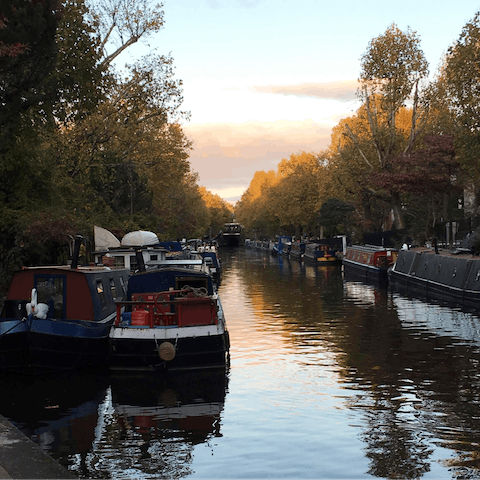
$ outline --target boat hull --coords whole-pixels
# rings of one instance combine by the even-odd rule
[[[13,320],[1,322],[0,329],[0,365],[2,371],[34,375],[51,372],[86,368],[94,366],[100,367],[108,365],[108,336],[114,318],[107,323],[96,323],[81,321],[63,321],[44,319],[29,318],[23,321]]]
[[[362,264],[344,259],[342,263],[344,268],[344,274],[347,280],[355,280],[364,281],[368,283],[372,283],[382,285],[387,285],[388,281],[388,274],[386,268],[379,268]]]
[[[168,328],[155,328],[113,327],[110,337],[110,357],[109,364],[111,370],[130,371],[166,371],[217,368],[225,367],[227,360],[227,353],[229,349],[229,339],[227,331],[218,331],[216,325],[202,330],[202,327]],[[166,342],[170,344],[174,353],[174,358],[170,359],[163,358],[160,351]]]
[[[410,293],[423,298],[434,299],[449,303],[453,303],[473,309],[479,310],[480,298],[480,258],[469,255],[448,255],[436,254],[427,250],[401,250],[399,254],[395,265],[389,273],[389,281],[392,287],[406,293]]]

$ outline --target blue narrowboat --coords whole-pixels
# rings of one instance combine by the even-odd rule
[[[229,338],[222,306],[212,278],[203,260],[169,260],[159,263],[158,268],[150,269],[133,275],[129,278],[126,301],[118,302],[117,318],[110,334],[110,369],[122,371],[162,371],[225,367],[229,348]],[[126,311],[122,313],[121,307],[125,307]]]
[[[73,265],[69,266],[49,266],[29,267],[15,272],[0,317],[0,370],[28,374],[33,374],[74,369],[107,364],[109,351],[109,333],[116,316],[116,301],[124,300],[129,273],[129,269],[111,269],[107,267],[88,267]]]

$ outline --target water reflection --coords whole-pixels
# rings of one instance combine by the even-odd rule
[[[171,377],[97,375],[67,379],[45,384],[37,380],[25,386],[11,379],[0,379],[2,391],[9,393],[0,399],[1,411],[81,478],[160,478],[164,477],[235,478],[289,477],[294,478],[478,478],[480,474],[480,407],[479,346],[480,319],[471,313],[402,296],[398,293],[345,279],[339,267],[319,267],[286,258],[280,260],[260,252],[237,249],[222,253],[224,272],[220,293],[231,336],[231,366],[228,372],[199,372]]]
[[[244,278],[253,305],[257,305],[264,316],[257,328],[267,332],[272,324],[281,329],[284,346],[294,348],[297,363],[303,363],[297,355],[309,356],[304,364],[323,366],[336,376],[346,392],[342,399],[349,410],[361,416],[354,421],[362,430],[361,437],[365,445],[365,455],[369,460],[368,474],[384,478],[417,478],[429,474],[438,475],[440,467],[449,468],[447,476],[476,478],[480,470],[479,350],[480,319],[470,313],[401,296],[397,293],[359,282],[343,281],[340,268],[327,272],[320,268],[315,269],[283,259],[279,280],[274,283],[266,281],[258,285],[255,261]],[[326,350],[335,357],[328,362],[321,353]],[[268,304],[276,307],[275,316],[268,310]]]
[[[80,478],[180,478],[191,474],[192,451],[195,445],[206,442],[211,438],[220,436],[220,419],[224,403],[227,385],[226,372],[217,370],[191,373],[180,373],[166,377],[151,375],[118,376],[98,375],[91,372],[86,376],[74,375],[68,378],[57,378],[37,380],[1,378],[2,390],[9,389],[8,401],[4,396],[0,405],[1,411],[62,464]]]
[[[368,395],[363,394],[348,400],[349,408],[363,410],[367,427],[363,435],[364,441],[368,444],[367,455],[371,460],[369,473],[381,477],[417,478],[430,471],[435,448],[449,449],[450,453],[438,460],[451,470],[453,476],[477,476],[480,466],[478,440],[480,431],[479,414],[479,388],[478,371],[479,359],[478,344],[479,318],[462,311],[403,297],[396,293],[380,291],[370,286],[347,282],[344,287],[347,297],[362,308],[355,311],[357,325],[362,325],[357,343],[350,342],[343,347],[349,351],[347,375],[344,380],[352,388],[368,389]],[[376,313],[373,317],[366,309],[367,304]]]

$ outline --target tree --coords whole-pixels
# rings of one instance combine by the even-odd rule
[[[480,157],[479,153],[480,141],[480,13],[479,10],[470,21],[464,26],[458,39],[448,50],[437,80],[437,85],[447,102],[451,115],[455,122],[457,151],[464,170],[477,180],[480,176]]]
[[[385,169],[387,161],[401,151],[407,154],[412,150],[419,135],[425,126],[428,112],[428,104],[420,97],[420,83],[428,74],[428,65],[422,51],[419,46],[420,40],[416,33],[408,29],[404,33],[393,23],[384,34],[372,40],[362,58],[361,67],[359,97],[362,101],[365,109],[373,152],[365,151],[362,147],[359,140],[348,123],[345,124],[344,134],[349,137],[355,146],[362,160],[371,171]],[[397,115],[409,99],[412,103],[410,131],[407,137],[399,136]],[[390,199],[399,228],[404,228],[404,222],[400,196],[396,192],[390,191]]]
[[[206,230],[207,237],[214,238],[222,230],[225,223],[231,221],[233,210],[233,208],[218,195],[212,193],[204,187],[200,187],[200,193],[205,204],[208,210],[208,224]]]
[[[54,67],[57,53],[57,46],[55,36],[58,22],[61,17],[61,6],[58,0],[41,0],[33,2],[26,0],[4,0],[0,6],[0,149],[0,153],[6,152],[10,147],[17,129],[27,117],[27,113],[30,108],[35,107],[40,110],[47,93],[41,89],[42,82],[51,72]]]
[[[351,229],[352,219],[352,214],[354,210],[353,205],[336,198],[330,198],[322,204],[319,213],[319,224],[325,228],[325,233],[327,238],[340,234],[345,234]]]
[[[102,66],[108,66],[124,51],[139,40],[147,38],[163,28],[164,20],[163,4],[157,4],[152,7],[150,0],[98,0],[90,4],[91,22],[98,25],[98,31],[101,42],[101,49],[103,53]],[[113,47],[113,52],[109,54],[107,49]]]
[[[277,234],[280,228],[279,222],[273,207],[270,203],[271,193],[273,188],[279,180],[277,173],[273,169],[267,172],[263,171],[256,171],[249,186],[235,206],[235,215],[237,219],[244,227],[247,234],[255,238],[268,237]]]
[[[309,233],[316,228],[317,214],[324,196],[324,168],[317,154],[302,152],[298,154],[292,154],[289,159],[282,159],[278,166],[279,182],[273,187],[270,197],[270,202],[277,214],[280,224],[284,226],[292,225],[297,238],[303,233]]]

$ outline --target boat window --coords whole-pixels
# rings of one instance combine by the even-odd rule
[[[138,266],[137,259],[135,255],[131,256],[130,257],[130,270],[133,271],[137,270]]]
[[[208,285],[207,278],[205,277],[177,277],[176,280],[176,288],[177,290],[181,290],[184,286],[189,286],[195,288],[205,287],[208,291]]]
[[[125,266],[125,260],[124,256],[114,256],[114,266],[117,267],[124,268]]]
[[[63,318],[65,314],[64,309],[64,276],[36,276],[37,302],[40,303],[44,303],[49,305],[49,316],[53,316],[53,318]]]
[[[100,301],[102,309],[105,308],[106,308],[106,301],[104,288],[102,280],[97,280],[96,283],[97,291]]]
[[[111,294],[113,299],[116,300],[117,296],[117,291],[115,283],[114,278],[110,278],[110,284]]]
[[[158,255],[156,254],[154,255],[150,255],[150,260],[154,261],[158,260]]]

